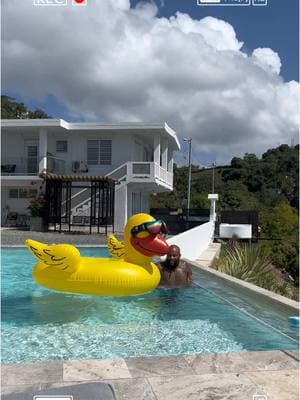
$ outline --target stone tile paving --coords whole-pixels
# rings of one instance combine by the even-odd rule
[[[6,365],[2,366],[2,393],[16,393],[31,388],[36,390],[82,383],[100,381],[112,384],[117,400],[183,400],[187,399],[202,400],[253,400],[254,395],[266,395],[266,400],[298,400],[299,395],[298,376],[298,362],[283,351],[263,351],[261,352],[250,352],[185,356],[135,358],[108,360],[63,361],[58,362]]]

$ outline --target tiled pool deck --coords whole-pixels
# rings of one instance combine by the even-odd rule
[[[1,394],[22,392],[27,389],[37,390],[90,382],[106,382],[112,384],[117,400],[257,400],[299,400],[299,351],[261,351],[251,352],[195,355],[160,357],[150,357],[104,360],[60,361],[47,363],[15,364],[3,365],[1,369]],[[98,245],[105,242],[104,236],[95,235],[64,235],[63,241],[61,235],[49,233],[35,235],[31,232],[4,230],[2,234],[2,246],[17,245],[22,245],[27,237],[51,243],[66,242],[78,245]],[[207,267],[214,254],[212,250],[201,256],[198,262]]]
[[[110,383],[114,389],[117,400],[204,400],[228,399],[233,400],[253,400],[254,394],[267,395],[266,400],[298,400],[298,352],[268,351],[266,352],[251,352],[218,354],[140,358],[105,360],[66,361],[42,363],[6,365],[2,367],[2,394],[15,393],[30,389],[34,391],[42,389],[82,383],[100,381]]]

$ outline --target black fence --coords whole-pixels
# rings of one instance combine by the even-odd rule
[[[210,211],[209,209],[190,209],[188,219],[187,216],[187,209],[179,209],[157,208],[151,208],[150,213],[154,218],[158,219],[162,219],[167,225],[169,233],[173,235],[180,233],[193,228],[209,221]]]
[[[248,210],[246,211],[222,211],[216,223],[215,234],[217,236],[219,236],[219,227],[220,223],[237,224],[252,224],[252,241],[258,240],[259,236],[259,226],[258,211],[254,210]]]
[[[46,178],[46,192],[47,208],[46,223],[53,227],[54,231],[66,231],[71,232],[73,227],[80,231],[88,229],[89,233],[92,233],[94,227],[99,234],[101,227],[107,234],[108,228],[114,231],[114,189],[115,183],[113,179],[102,177],[58,176],[51,176]],[[89,202],[87,215],[81,214],[74,215],[74,210],[80,206],[75,203],[74,191],[87,189],[86,202]],[[81,185],[77,184],[81,181]]]

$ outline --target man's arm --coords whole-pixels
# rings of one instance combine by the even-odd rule
[[[187,282],[192,282],[192,271],[190,267],[188,265],[187,267]]]
[[[187,265],[185,261],[181,262],[181,267],[184,272],[185,272],[186,276],[186,280],[187,282],[191,282],[192,280],[192,271],[190,267],[190,266]]]

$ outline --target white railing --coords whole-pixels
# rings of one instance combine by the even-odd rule
[[[172,189],[173,179],[173,174],[167,171],[161,167],[156,163],[152,162],[128,162],[123,164],[109,173],[104,176],[109,177],[116,179],[118,183],[143,182],[153,182],[158,181],[167,185]],[[83,213],[83,212],[87,213],[90,206],[90,198],[86,198],[82,201],[79,201],[72,209],[72,214],[76,215],[78,212]],[[88,189],[84,189],[72,197],[72,199],[80,195],[82,198]]]
[[[1,175],[16,175],[20,176],[24,175],[28,176],[29,175],[38,175],[38,157],[25,158],[27,157],[10,157],[2,156],[1,161]]]
[[[173,174],[166,170],[156,163],[152,162],[146,162],[143,161],[139,162],[128,162],[122,165],[114,170],[105,176],[116,178],[120,182],[124,180],[128,183],[130,182],[153,181],[157,180],[162,183],[166,184],[172,188],[173,184]]]
[[[155,170],[155,178],[159,179],[161,181],[168,184],[169,186],[173,186],[173,174],[160,166],[159,164],[155,163],[154,162]]]
[[[214,231],[215,225],[213,221],[211,221],[184,232],[174,236],[166,241],[169,245],[174,244],[178,245],[180,248],[182,257],[186,258],[192,261],[196,260],[204,250],[206,250],[213,241],[214,237]]]
[[[127,164],[129,163],[125,163],[115,169],[109,173],[104,176],[109,177],[111,177],[119,181],[119,182],[124,180],[125,178],[126,180],[127,170]]]
[[[61,175],[65,174],[66,164],[65,160],[52,156],[47,156],[47,164],[46,168],[47,172]]]

